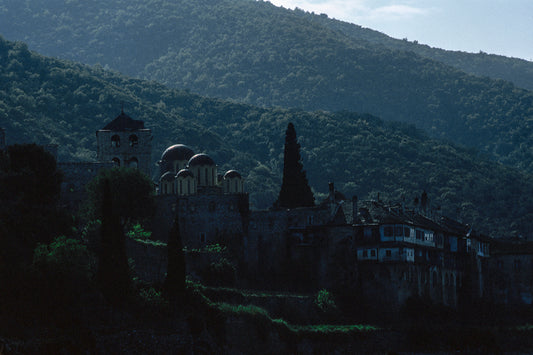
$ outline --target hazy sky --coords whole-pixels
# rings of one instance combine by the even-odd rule
[[[287,8],[298,8],[318,14],[324,13],[333,18],[353,23],[382,32],[394,38],[406,38],[411,41],[417,40],[421,43],[440,48],[473,52],[481,51],[526,59],[533,62],[533,0],[364,0],[268,0],[273,4]]]

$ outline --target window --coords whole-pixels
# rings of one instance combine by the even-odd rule
[[[408,227],[404,227],[404,236],[406,237],[410,237],[410,228]]]
[[[392,251],[390,250],[386,250],[386,256],[387,258],[391,258],[392,256]]]
[[[376,250],[371,250],[371,257],[375,257],[376,255]]]
[[[419,240],[424,240],[424,232],[421,230],[416,230],[416,239]]]
[[[401,226],[395,226],[395,236],[401,236],[399,237],[403,236],[403,227]]]
[[[393,226],[385,226],[384,229],[384,236],[387,237],[392,237],[394,232],[394,230]]]
[[[114,147],[120,147],[120,137],[117,135],[113,135],[111,138],[111,145]]]
[[[368,256],[368,251],[367,250],[363,250],[362,254],[363,258],[367,258]]]
[[[313,225],[314,220],[314,216],[308,216],[307,220],[308,219],[307,223],[308,221],[308,225]]]
[[[514,261],[514,270],[516,271],[520,271],[521,265],[521,264],[520,260],[516,259]]]
[[[130,135],[129,139],[129,143],[131,147],[137,146],[138,144],[138,137],[135,135]]]

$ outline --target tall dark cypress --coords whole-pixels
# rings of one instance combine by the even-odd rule
[[[314,197],[308,183],[305,171],[303,169],[303,165],[301,161],[300,150],[300,145],[297,140],[296,132],[293,124],[289,123],[286,131],[285,142],[284,157],[283,180],[280,193],[277,201],[275,202],[274,207],[281,208],[290,208],[314,206]]]
[[[125,235],[120,221],[120,217],[114,212],[112,204],[111,189],[110,182],[106,179],[103,186],[102,211],[101,240],[97,274],[97,280],[101,290],[105,297],[112,303],[119,303],[123,301],[130,291],[131,287],[131,282],[125,244]]]
[[[168,252],[167,269],[167,275],[165,281],[165,289],[169,298],[175,298],[183,294],[185,290],[186,270],[186,265],[179,223],[179,217],[176,216],[168,238],[167,248]]]

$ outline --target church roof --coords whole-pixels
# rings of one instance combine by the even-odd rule
[[[193,173],[188,169],[183,169],[179,171],[176,176],[179,178],[194,177]]]
[[[189,160],[188,165],[191,166],[203,166],[207,165],[208,166],[212,166],[216,165],[214,161],[208,155],[204,154],[196,154]]]
[[[163,153],[161,157],[161,161],[174,161],[179,160],[184,161],[188,161],[194,154],[193,150],[187,146],[182,144],[177,144],[167,148]]]
[[[144,121],[136,120],[133,119],[127,115],[121,110],[121,114],[112,121],[105,126],[102,130],[121,131],[130,131],[144,129]]]
[[[175,180],[175,176],[174,174],[170,172],[167,172],[161,176],[160,181],[173,181]]]
[[[224,179],[233,178],[242,178],[242,176],[237,171],[233,170],[230,170],[226,172],[224,176]]]

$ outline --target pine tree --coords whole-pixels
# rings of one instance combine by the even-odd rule
[[[305,171],[303,169],[303,165],[301,161],[300,150],[300,145],[297,141],[296,131],[293,124],[289,122],[286,132],[285,140],[284,159],[283,178],[281,190],[278,199],[274,205],[277,208],[290,208],[314,206],[314,197],[308,183]]]
[[[169,298],[175,298],[183,294],[185,289],[186,269],[185,257],[184,255],[179,223],[179,217],[176,216],[168,238],[167,248],[168,252],[167,269],[167,275],[165,281],[165,290]]]
[[[120,303],[126,298],[131,288],[131,282],[125,244],[125,237],[120,218],[114,211],[112,203],[110,182],[106,179],[103,184],[102,201],[101,249],[99,255],[97,275],[97,280],[100,288],[105,297],[112,303]]]

